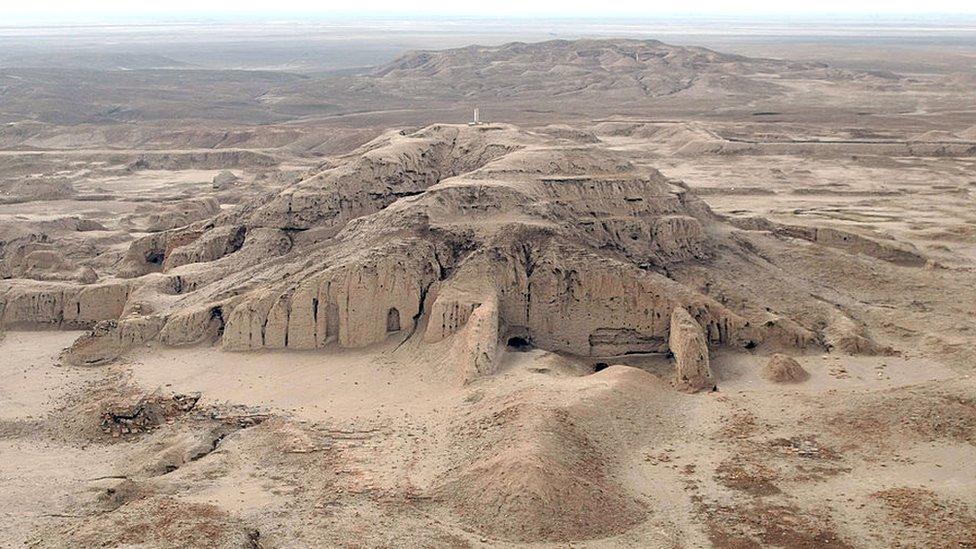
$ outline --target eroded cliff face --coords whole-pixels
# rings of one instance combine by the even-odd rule
[[[503,135],[484,138],[463,127],[451,126],[433,126],[411,134],[393,132],[373,142],[349,162],[314,176],[283,192],[251,216],[250,224],[257,226],[271,226],[286,229],[307,229],[317,226],[327,226],[337,230],[349,220],[376,212],[400,198],[418,194],[439,181],[474,169],[519,147],[513,128],[499,128]]]
[[[585,356],[609,356],[639,352],[667,352],[671,310],[678,306],[690,308],[708,329],[709,339],[716,344],[735,344],[747,342],[756,336],[748,321],[712,299],[694,292],[660,274],[639,268],[624,261],[599,255],[585,249],[537,234],[538,244],[520,244],[512,248],[493,248],[468,257],[434,302],[428,322],[427,340],[436,341],[459,330],[472,312],[485,300],[484,295],[497,296],[501,324],[506,330],[529,338],[534,345],[547,349]]]
[[[128,284],[117,282],[82,286],[66,283],[50,283],[34,282],[22,283],[5,281],[0,287],[0,325],[7,329],[26,328],[30,329],[45,328],[75,329],[92,327],[97,321],[117,319],[122,313],[130,290]]]
[[[342,347],[361,347],[382,341],[392,334],[410,334],[415,328],[428,287],[438,278],[439,270],[432,246],[422,241],[412,240],[366,251],[344,264],[328,267],[275,289],[262,289],[250,293],[228,308],[222,342],[224,348],[230,350],[249,350],[263,348],[315,349],[335,342]]]
[[[269,199],[253,201],[207,219],[147,235],[133,242],[112,272],[98,273],[103,282],[86,285],[13,279],[2,283],[2,326],[94,327],[95,331],[69,351],[69,357],[86,364],[115,357],[128,346],[154,339],[168,345],[218,344],[228,351],[370,346],[393,338],[444,349],[462,381],[493,373],[502,342],[514,335],[539,348],[591,357],[670,352],[676,360],[675,386],[690,392],[715,385],[708,364],[708,346],[836,347],[847,352],[879,352],[856,321],[811,299],[810,316],[776,315],[777,303],[764,303],[758,285],[773,274],[739,232],[748,228],[752,239],[786,230],[778,227],[733,227],[717,217],[684,185],[648,168],[638,168],[596,143],[527,132],[506,125],[460,126],[437,125],[413,133],[392,132]],[[732,258],[751,272],[738,288],[711,295],[712,282],[724,275],[717,265]],[[836,235],[798,233],[801,238],[892,260],[885,251]]]

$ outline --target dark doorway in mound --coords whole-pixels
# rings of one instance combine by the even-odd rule
[[[388,312],[387,319],[387,332],[395,332],[400,331],[401,327],[400,320],[400,315],[398,309],[394,308],[390,308]]]
[[[593,372],[596,373],[601,371],[609,367],[609,364],[605,362],[598,362],[593,365]]]
[[[522,337],[514,336],[516,337],[510,337],[507,341],[507,345],[508,349],[518,352],[525,352],[531,350],[532,348],[531,342],[526,339]]]
[[[157,265],[161,265],[165,258],[164,252],[160,251],[151,251],[146,256],[146,262],[152,264]]]
[[[215,338],[221,337],[225,328],[225,323],[224,321],[222,307],[219,306],[211,308],[210,312],[210,318],[215,330]]]

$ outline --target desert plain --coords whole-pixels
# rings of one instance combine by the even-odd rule
[[[0,543],[4,547],[976,547],[976,22],[855,25],[591,22],[368,22],[102,25],[0,28]]]

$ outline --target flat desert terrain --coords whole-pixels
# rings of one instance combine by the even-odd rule
[[[0,547],[556,547],[782,548],[976,547],[976,21],[762,24],[718,22],[408,22],[366,21],[0,27]]]

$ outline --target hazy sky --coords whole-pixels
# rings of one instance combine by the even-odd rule
[[[306,0],[166,0],[155,2],[136,0],[0,0],[0,13],[14,15],[56,16],[60,15],[108,13],[122,15],[164,13],[255,13],[317,12],[326,13],[384,13],[429,15],[433,14],[456,15],[546,15],[550,16],[597,15],[624,15],[708,12],[713,13],[773,13],[904,14],[930,12],[976,14],[976,0],[818,0],[814,2],[791,2],[787,0],[685,0],[681,1],[625,0],[602,2],[591,0],[486,0],[479,2],[468,0],[431,0],[427,1],[389,0],[324,1]]]

